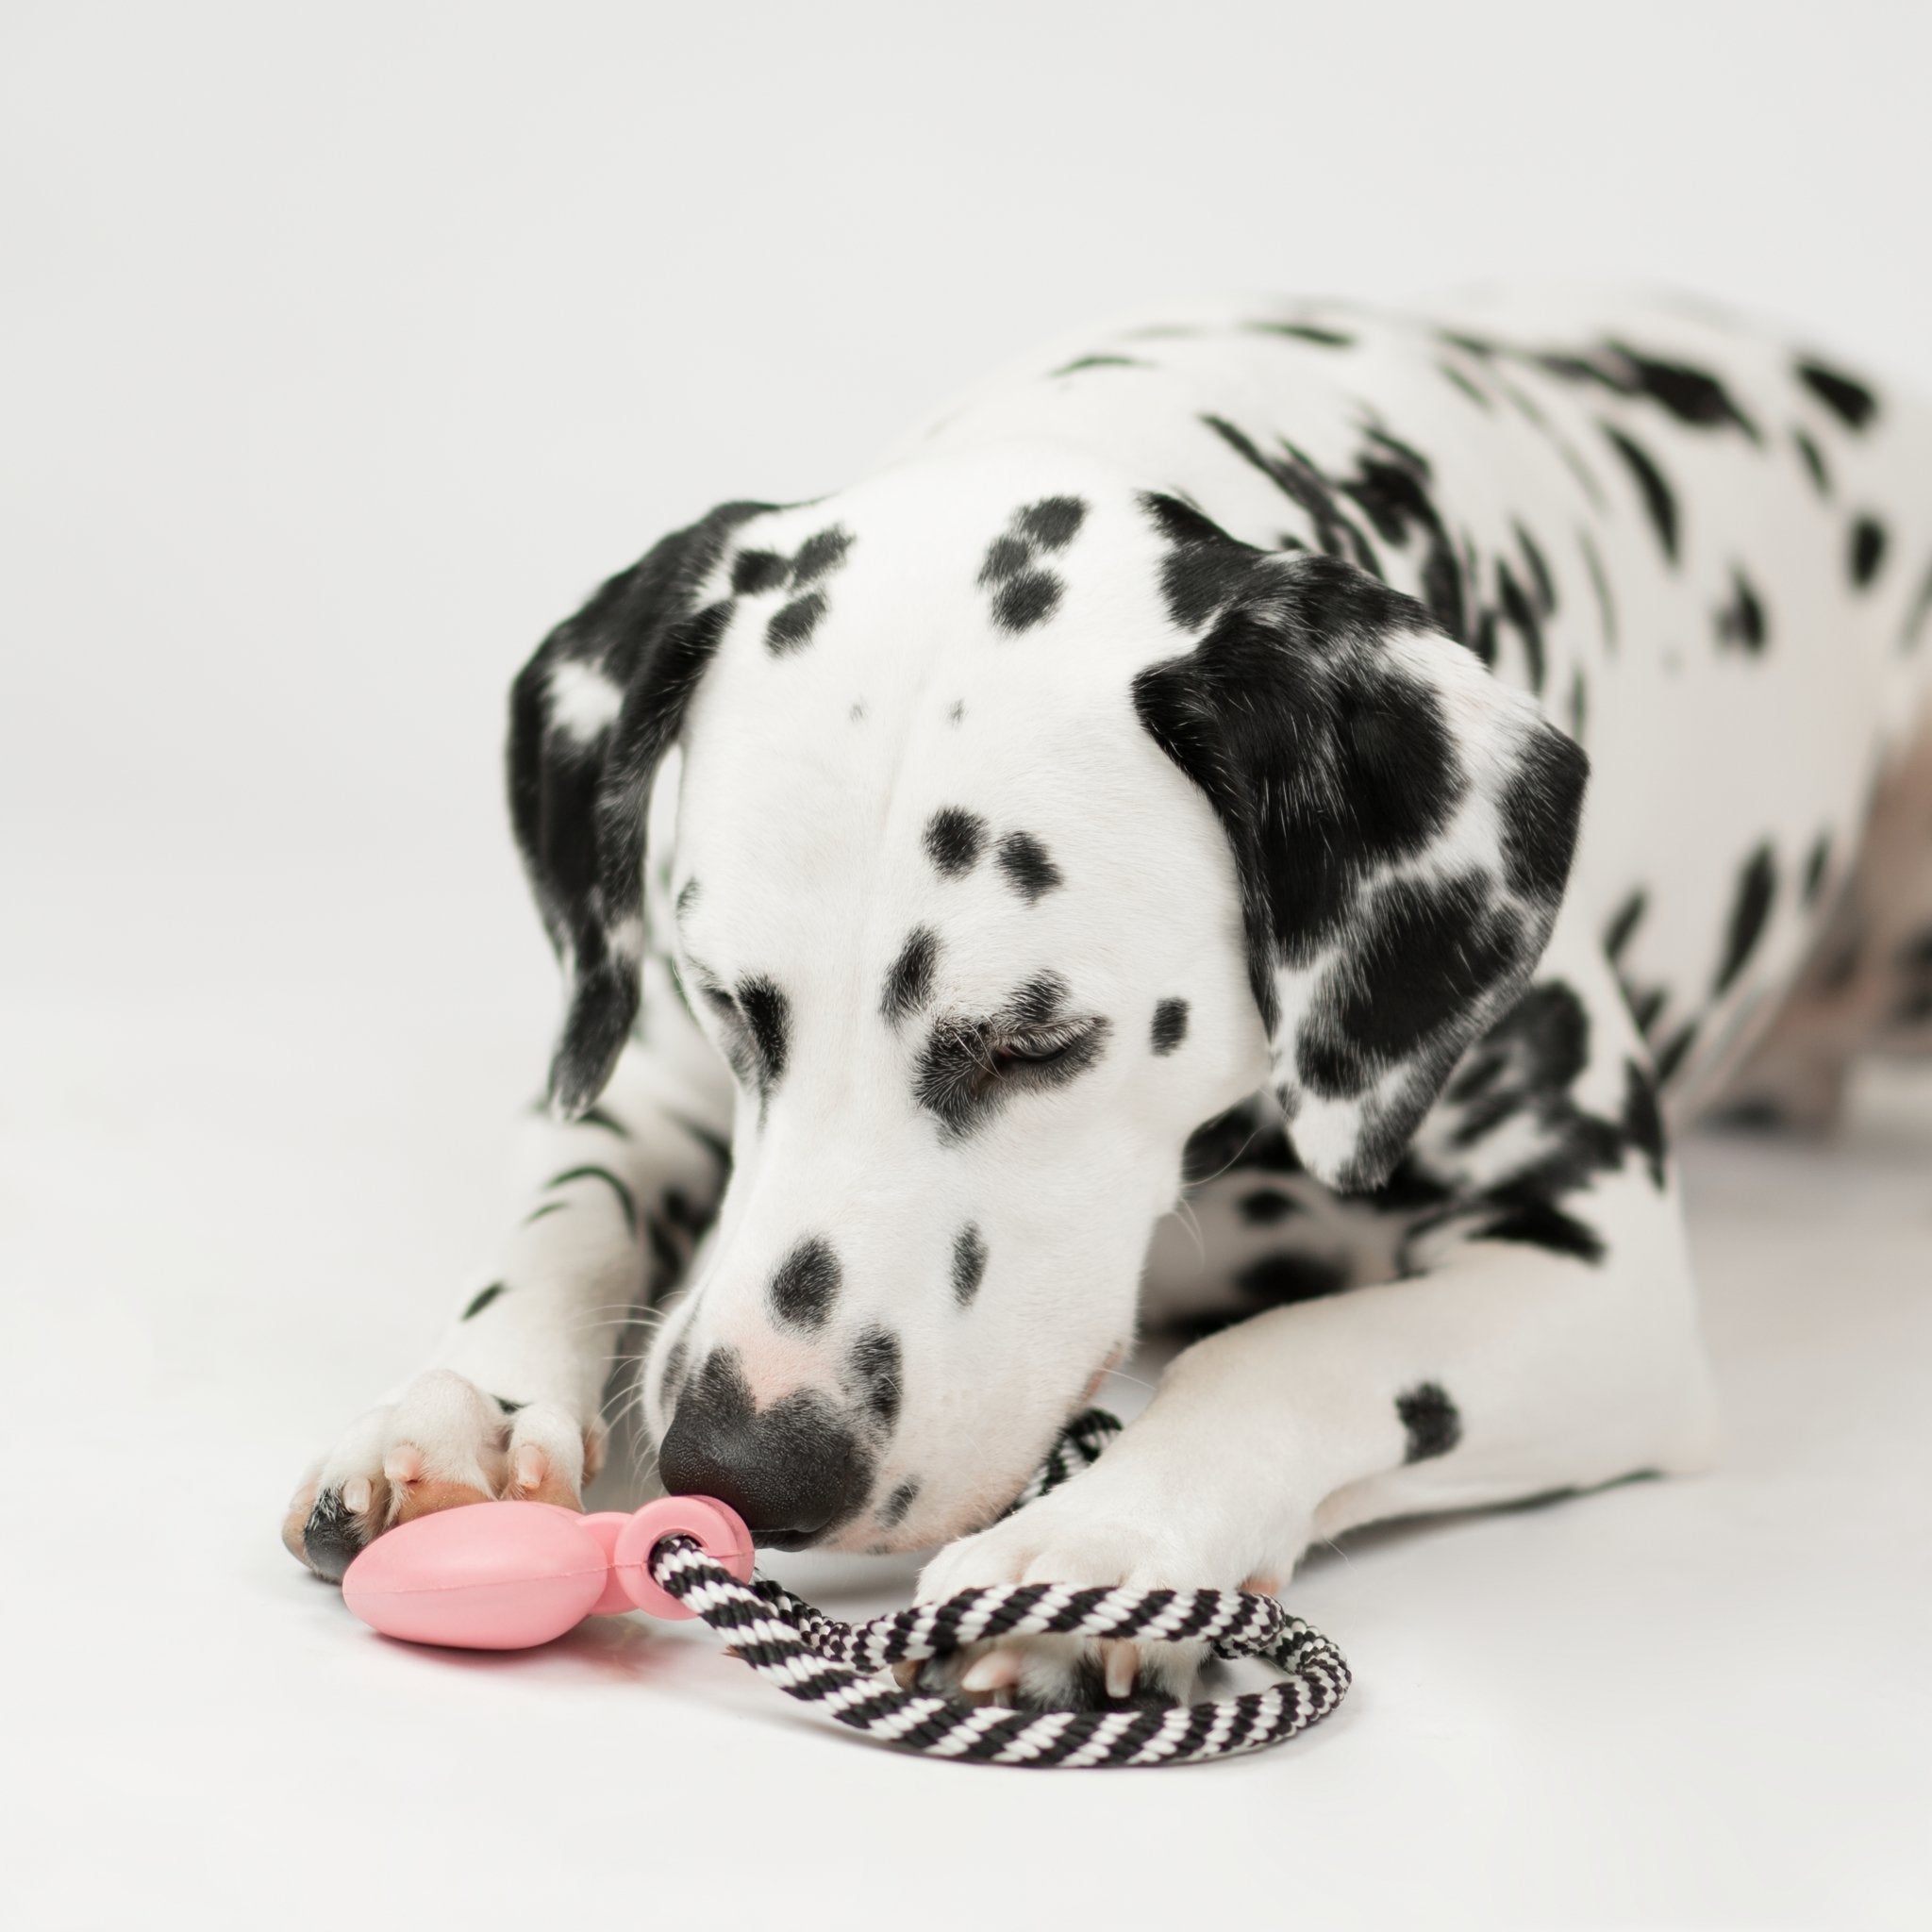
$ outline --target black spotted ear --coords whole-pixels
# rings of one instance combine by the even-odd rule
[[[1186,505],[1156,498],[1147,505],[1169,542],[1162,582],[1175,622],[1200,633],[1192,650],[1141,671],[1133,691],[1141,723],[1214,806],[1237,863],[1255,994],[1269,1032],[1275,1089],[1302,1162],[1326,1184],[1354,1191],[1385,1180],[1463,1050],[1515,1000],[1547,942],[1574,854],[1589,765],[1582,749],[1437,625],[1424,607],[1336,558],[1267,554],[1238,542]]]
[[[566,1011],[550,1073],[550,1105],[566,1119],[579,1116],[599,1095],[638,1016],[643,943],[644,816],[652,776],[681,724],[689,698],[730,616],[727,597],[705,598],[734,530],[770,507],[731,503],[658,543],[640,562],[604,584],[579,611],[547,637],[512,686],[507,758],[512,825],[541,918],[560,958],[566,981]]]

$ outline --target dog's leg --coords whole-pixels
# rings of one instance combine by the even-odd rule
[[[1818,1129],[1837,1124],[1851,1065],[1860,1055],[1932,1055],[1932,711],[1926,712],[1911,742],[1877,789],[1859,849],[1833,869],[1825,853],[1809,889],[1831,894],[1831,908],[1791,992],[1715,1107],[1740,1122]]]
[[[577,1506],[582,1486],[597,1471],[607,1436],[602,1402],[612,1370],[635,1358],[627,1344],[647,1305],[679,1275],[716,1206],[728,1165],[729,1098],[717,1062],[666,985],[655,989],[651,1040],[627,1047],[599,1105],[577,1124],[533,1119],[525,1144],[526,1204],[490,1280],[472,1293],[423,1371],[357,1420],[309,1471],[292,1498],[283,1533],[288,1547],[322,1575],[338,1580],[354,1555],[385,1527],[431,1510],[508,1494]]]
[[[1020,1580],[1163,1587],[1284,1586],[1309,1542],[1379,1517],[1482,1505],[1603,1483],[1640,1471],[1690,1471],[1708,1462],[1714,1441],[1711,1397],[1696,1329],[1683,1225],[1640,1041],[1604,961],[1585,958],[1573,970],[1550,961],[1520,1007],[1470,1055],[1416,1141],[1404,1185],[1403,1277],[1275,1307],[1207,1338],[1175,1358],[1148,1409],[1096,1466],[1014,1517],[941,1552],[921,1580],[923,1595]],[[1106,1658],[1064,1645],[1008,1647],[955,1666],[967,1690],[1001,1690],[1040,1704],[1113,1693],[1168,1696],[1187,1690],[1196,1658],[1179,1650]]]

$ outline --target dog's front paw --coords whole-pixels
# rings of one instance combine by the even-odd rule
[[[929,1562],[919,1582],[920,1600],[938,1601],[971,1588],[1050,1582],[1138,1590],[1230,1587],[1242,1581],[1240,1569],[1159,1524],[1145,1508],[1106,1507],[1106,1488],[1084,1477],[991,1528],[946,1546]],[[1157,1707],[1194,1700],[1209,1655],[1206,1645],[1041,1636],[981,1642],[904,1673],[924,1690],[1028,1708]]]
[[[505,1406],[453,1371],[436,1370],[416,1376],[396,1402],[365,1412],[309,1471],[291,1501],[281,1535],[289,1550],[325,1580],[339,1582],[355,1556],[383,1530],[432,1511],[505,1497],[542,1501],[580,1509],[581,1485],[594,1474],[604,1442],[601,1424],[583,1426],[554,1403]]]

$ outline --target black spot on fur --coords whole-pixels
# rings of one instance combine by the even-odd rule
[[[1170,1055],[1184,1041],[1188,1029],[1190,1009],[1187,1000],[1168,997],[1157,1004],[1151,1028],[1151,1043],[1153,1052],[1158,1056]]]
[[[1854,585],[1861,590],[1869,587],[1880,571],[1887,551],[1887,536],[1883,525],[1870,515],[1861,515],[1855,521],[1851,530],[1848,549],[1848,571]]]
[[[1876,413],[1877,402],[1874,392],[1861,382],[1815,359],[1801,359],[1796,365],[1797,378],[1849,428],[1857,432],[1865,428]]]
[[[675,915],[680,920],[687,916],[698,903],[700,895],[700,882],[693,876],[688,880],[678,893],[675,903]]]
[[[1556,608],[1555,586],[1546,558],[1529,532],[1518,522],[1512,525],[1518,546],[1528,568],[1538,609],[1545,616],[1553,613]]]
[[[889,1432],[895,1424],[901,1406],[903,1366],[901,1346],[897,1337],[882,1327],[873,1326],[860,1335],[850,1352],[850,1370],[860,1386],[865,1407],[879,1428]]]
[[[1418,535],[1423,542],[1419,572],[1423,600],[1440,627],[1460,642],[1466,635],[1466,612],[1462,574],[1452,538],[1431,496],[1431,468],[1420,454],[1380,430],[1367,431],[1369,447],[1359,461],[1357,477],[1340,481],[1338,488],[1361,507],[1381,541],[1406,549]]]
[[[1234,1277],[1236,1288],[1252,1302],[1266,1307],[1284,1306],[1336,1294],[1348,1289],[1351,1279],[1347,1267],[1334,1260],[1291,1251],[1258,1257],[1240,1270]]]
[[[895,1487],[876,1512],[876,1523],[881,1528],[893,1529],[902,1523],[921,1491],[921,1483],[916,1479],[909,1479]]]
[[[740,553],[734,561],[731,581],[734,595],[760,595],[784,584],[791,571],[791,561],[779,553],[761,549],[749,549]]]
[[[805,646],[826,609],[826,600],[822,592],[812,591],[789,602],[773,614],[767,625],[765,645],[773,656],[786,655]]]
[[[506,1285],[502,1282],[495,1282],[482,1289],[473,1299],[463,1311],[460,1319],[466,1321],[474,1318],[485,1309],[506,1291]]]
[[[1491,411],[1494,406],[1491,398],[1468,376],[1446,360],[1439,360],[1436,365],[1438,372],[1473,403],[1486,411]]]
[[[1668,990],[1660,986],[1639,990],[1624,981],[1623,989],[1640,1035],[1648,1041],[1669,996]]]
[[[653,1295],[677,1279],[684,1271],[685,1255],[665,1225],[654,1217],[646,1215],[643,1225],[644,1235],[651,1253],[656,1272],[652,1289]]]
[[[800,1241],[780,1263],[770,1284],[770,1300],[778,1321],[811,1332],[822,1327],[842,1283],[842,1270],[833,1248],[824,1237],[812,1236]]]
[[[1444,1104],[1457,1116],[1449,1141],[1457,1149],[1475,1149],[1507,1125],[1527,1134],[1532,1152],[1503,1176],[1455,1198],[1451,1211],[1475,1217],[1478,1234],[1544,1246],[1595,1263],[1603,1257],[1601,1237],[1561,1205],[1566,1197],[1622,1166],[1631,1152],[1641,1155],[1657,1185],[1662,1186],[1663,1129],[1653,1086],[1638,1068],[1626,1064],[1624,1099],[1617,1119],[1603,1119],[1576,1102],[1574,1091],[1590,1059],[1590,1018],[1574,991],[1559,979],[1538,982],[1462,1061],[1445,1091]]]
[[[1658,403],[1681,424],[1702,427],[1735,426],[1755,441],[1759,440],[1757,429],[1730,396],[1720,380],[1707,371],[1647,355],[1624,342],[1613,341],[1607,346],[1628,369],[1633,392]]]
[[[609,1189],[620,1206],[628,1232],[634,1240],[638,1232],[638,1214],[634,1196],[628,1185],[608,1168],[592,1164],[575,1166],[552,1177],[544,1186],[545,1192],[586,1179],[598,1181]]]
[[[945,876],[957,877],[971,870],[979,857],[989,831],[985,820],[959,808],[943,808],[928,823],[924,837],[924,847],[935,867]]]
[[[1095,354],[1078,358],[1051,372],[1052,376],[1064,376],[1089,370],[1104,368],[1134,368],[1153,366],[1143,359],[1116,354]]]
[[[1278,321],[1260,321],[1246,325],[1252,331],[1276,336],[1317,346],[1335,348],[1346,348],[1354,345],[1356,339],[1352,336],[1337,330],[1304,323]]]
[[[1534,985],[1464,1059],[1444,1090],[1445,1104],[1461,1113],[1452,1138],[1457,1147],[1471,1147],[1504,1124],[1526,1114],[1536,1117],[1545,1138],[1572,1124],[1575,1115],[1568,1094],[1588,1062],[1590,1029],[1588,1013],[1573,990],[1558,980]],[[1599,1139],[1590,1155],[1613,1152]],[[1574,1184],[1578,1175],[1565,1174],[1566,1184]]]
[[[1482,1226],[1478,1231],[1483,1238],[1534,1245],[1595,1265],[1600,1264],[1606,1252],[1602,1237],[1586,1224],[1545,1199],[1522,1203]]]
[[[951,1276],[955,1301],[962,1307],[970,1305],[978,1292],[983,1280],[988,1257],[988,1250],[984,1238],[976,1224],[969,1223],[956,1238],[953,1249]]]
[[[1612,916],[1606,929],[1604,942],[1607,957],[1613,964],[1618,961],[1647,910],[1647,892],[1641,887],[1632,891]]]
[[[1048,619],[1058,607],[1061,593],[1061,581],[1050,572],[1028,569],[1001,585],[992,597],[991,608],[996,627],[1010,634],[1018,634]]]
[[[1722,995],[1736,981],[1762,936],[1776,891],[1776,863],[1771,846],[1761,844],[1751,856],[1740,874],[1736,894],[1727,923],[1724,950],[1713,986],[1714,995]]]
[[[1182,1184],[1191,1188],[1229,1171],[1253,1169],[1286,1174],[1301,1174],[1302,1166],[1287,1138],[1277,1112],[1250,1099],[1199,1124],[1191,1133],[1183,1150]]]
[[[991,611],[997,628],[1014,635],[1047,620],[1058,608],[1063,590],[1061,580],[1038,563],[1041,553],[1058,553],[1074,540],[1085,518],[1087,506],[1080,498],[1053,495],[1015,510],[1007,530],[991,543],[978,576],[980,586],[991,590]]]
[[[1051,859],[1044,845],[1031,834],[1016,831],[1001,839],[997,852],[997,864],[1008,881],[1029,904],[1064,883],[1062,875]]]
[[[896,1024],[922,1008],[930,998],[932,976],[939,951],[939,939],[929,926],[913,929],[886,974],[880,1006],[882,1016]]]
[[[803,590],[829,575],[843,563],[854,541],[850,533],[839,525],[833,525],[805,540],[792,562],[791,579],[793,590]]]
[[[1499,607],[1498,616],[1517,632],[1522,643],[1531,691],[1541,692],[1545,681],[1546,665],[1543,637],[1540,619],[1507,564],[1500,561],[1496,567]],[[1493,661],[1493,644],[1484,655],[1487,661]]]
[[[1058,552],[1069,544],[1080,529],[1087,512],[1087,505],[1080,498],[1063,495],[1041,499],[1020,512],[1016,520],[1017,529],[1026,540],[1051,552]]]
[[[491,1399],[505,1416],[513,1416],[528,1405],[525,1402],[517,1401],[499,1395],[492,1395]]]
[[[1828,497],[1831,490],[1829,475],[1822,453],[1814,439],[1806,430],[1794,428],[1791,432],[1791,439],[1815,490],[1821,497]]]
[[[1729,602],[1717,615],[1717,631],[1721,641],[1737,645],[1751,656],[1761,655],[1766,641],[1767,628],[1762,604],[1741,568],[1734,567],[1732,573],[1733,592]]]
[[[1734,427],[1755,442],[1760,440],[1757,428],[1734,401],[1720,380],[1707,371],[1657,357],[1623,341],[1609,341],[1579,351],[1551,350],[1530,353],[1525,359],[1545,374],[1567,381],[1592,384],[1623,396],[1655,403],[1680,424],[1702,428]],[[1522,353],[1492,344],[1492,352]]]
[[[1578,547],[1584,558],[1598,607],[1606,650],[1614,651],[1618,641],[1618,626],[1615,608],[1605,569],[1594,542],[1587,531],[1579,531]]]
[[[1626,1140],[1644,1156],[1654,1185],[1661,1191],[1666,1183],[1666,1136],[1656,1089],[1651,1077],[1635,1060],[1625,1059],[1625,1095],[1621,1123]]]
[[[660,1202],[661,1213],[670,1224],[685,1233],[694,1235],[702,1232],[709,1224],[710,1213],[700,1209],[681,1188],[672,1184],[664,1190]]]
[[[1395,1410],[1407,1435],[1404,1460],[1406,1465],[1446,1455],[1458,1445],[1463,1432],[1459,1411],[1440,1384],[1425,1381],[1395,1397]]]
[[[1658,1047],[1654,1056],[1655,1077],[1659,1087],[1666,1087],[1678,1071],[1695,1044],[1699,1029],[1695,1021],[1685,1024]]]
[[[1244,1221],[1253,1225],[1269,1225],[1275,1224],[1302,1211],[1300,1203],[1291,1195],[1274,1189],[1260,1189],[1243,1194],[1238,1204],[1238,1210]]]
[[[994,539],[988,550],[978,579],[982,587],[1005,584],[1026,569],[1032,558],[1032,546],[1018,535],[1007,534]]]
[[[1282,439],[1274,455],[1265,454],[1246,433],[1224,418],[1208,415],[1200,420],[1231,449],[1271,482],[1307,518],[1318,548],[1326,556],[1343,558],[1373,575],[1380,575],[1377,558],[1358,527],[1341,507],[1336,490],[1305,455]]]
[[[769,978],[758,976],[740,981],[736,998],[754,1048],[753,1080],[763,1102],[781,1081],[789,1058],[789,1001]]]
[[[1654,462],[1642,448],[1628,436],[1607,424],[1603,424],[1603,433],[1623,460],[1636,483],[1645,509],[1666,558],[1674,565],[1678,557],[1678,514],[1674,495]]]
[[[1825,879],[1830,862],[1832,841],[1830,832],[1822,832],[1810,849],[1806,861],[1802,876],[1801,889],[1803,904],[1807,909],[1815,905]]]

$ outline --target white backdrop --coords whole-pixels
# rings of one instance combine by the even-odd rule
[[[1175,1858],[1244,1919],[1316,1902],[1322,1923],[1847,1924],[1885,1921],[1927,1875],[1906,1849],[1926,1773],[1886,1726],[1928,1718],[1928,1674],[1889,1607],[1924,1591],[1924,1432],[1907,1379],[1926,1319],[1888,1276],[1932,1273],[1927,1114],[1894,1108],[1843,1155],[1777,1154],[1762,1198],[1726,1151],[1698,1205],[1730,1380],[1758,1460],[1714,1488],[1645,1491],[1374,1547],[1308,1579],[1364,1653],[1365,1709],[1326,1757],[1069,1794],[894,1768],[719,1715],[706,1676],[676,1720],[713,1783],[638,1764],[639,1685],[555,1685],[555,1704],[420,1702],[393,1657],[370,1662],[271,1541],[283,1492],[325,1435],[423,1347],[493,1229],[503,1124],[540,1070],[553,981],[505,832],[497,771],[503,691],[522,656],[591,582],[724,496],[802,497],[840,486],[931,404],[1038,337],[1165,298],[1248,288],[1391,295],[1494,275],[1638,276],[1757,307],[1929,386],[1932,9],[1907,5],[9,5],[0,25],[0,629],[6,674],[0,714],[0,1194],[12,1548],[58,1553],[59,1588],[21,1616],[41,1664],[21,1694],[46,1810],[32,1924],[306,1922],[438,1898],[505,1924],[569,1863],[577,1910],[639,1893],[637,1870],[578,1858],[586,1802],[607,1835],[657,1811],[680,1843],[724,1817],[750,1856],[768,1812],[741,1782],[769,1757],[820,1786],[780,1836],[801,1921],[838,1916],[841,1833],[867,1837],[907,1919],[1185,1901]],[[1670,1627],[1697,1633],[1669,1715],[1626,1701],[1603,1653],[1441,1700],[1465,1621],[1653,1585],[1659,1522],[1678,1576],[1698,1549],[1737,1552]],[[1846,1613],[1899,1706],[1842,1737],[1821,1682],[1796,1742],[1768,1708],[1698,1698],[1701,1667],[1804,1568],[1818,1617]],[[1784,1465],[1807,1280],[1748,1302],[1779,1249],[1846,1269],[1833,1202],[1876,1242],[1839,1391],[1857,1425],[1799,1432],[1824,1461]],[[510,1828],[486,1887],[451,1880],[437,1851],[491,1819]],[[75,1514],[120,1521],[143,1610]],[[381,1904],[356,1890],[378,1851],[411,1865]],[[1506,1674],[1535,1649],[1519,1632],[1481,1666]]]

